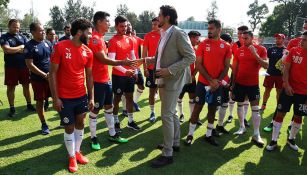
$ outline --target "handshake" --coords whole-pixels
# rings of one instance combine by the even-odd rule
[[[146,57],[144,58],[143,58],[131,60],[127,58],[124,61],[123,59],[122,65],[125,66],[129,66],[133,69],[138,69],[142,64],[146,65],[147,64],[153,64],[154,62],[154,57]]]

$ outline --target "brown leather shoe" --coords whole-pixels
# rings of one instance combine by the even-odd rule
[[[153,168],[160,168],[170,164],[173,163],[173,158],[172,156],[168,157],[164,156],[161,156],[159,157],[152,162],[151,161],[151,165],[149,165]]]

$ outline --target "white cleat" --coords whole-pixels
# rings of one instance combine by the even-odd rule
[[[246,128],[240,127],[240,128],[236,133],[235,131],[234,135],[241,135],[245,133],[246,132]]]

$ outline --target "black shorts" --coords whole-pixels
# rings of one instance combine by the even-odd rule
[[[206,85],[200,82],[198,82],[196,86],[196,88],[195,95],[196,95],[195,99],[195,103],[199,105],[203,105],[207,102],[209,106],[220,106],[222,101],[221,97],[222,93],[222,87],[220,87],[215,91],[213,93],[209,91],[206,91]]]
[[[230,89],[225,87],[222,87],[222,105],[224,103],[228,103],[230,99],[229,96]]]
[[[183,96],[186,92],[189,93],[195,93],[196,87],[196,81],[191,82],[193,83],[185,84],[181,92],[180,96]]]
[[[138,78],[136,82],[135,80],[135,84],[140,85],[144,85],[144,78],[142,73],[139,69],[138,71],[138,75],[137,73]]]
[[[294,113],[294,115],[301,116],[306,116],[307,114],[307,107],[306,103],[307,99],[307,95],[294,94],[293,96],[288,96],[285,92],[284,90],[283,90],[280,95],[277,108],[279,112],[286,113],[290,111],[292,104],[294,104],[294,109],[293,107]]]
[[[112,75],[112,84],[113,82],[112,89],[114,94],[122,95],[124,93],[133,93],[134,91],[135,82],[135,78],[131,77],[123,76]]]
[[[157,88],[157,85],[155,84],[154,77],[154,70],[152,70],[148,69],[149,75],[150,76],[146,78],[146,87],[153,88]]]
[[[59,113],[61,119],[61,123],[64,125],[69,125],[74,124],[76,120],[76,116],[82,114],[86,112],[88,112],[88,100],[87,95],[83,96],[78,98],[68,99],[61,98],[63,105],[63,106],[60,112]]]
[[[249,101],[259,100],[260,98],[260,90],[258,85],[254,86],[247,86],[241,85],[237,83],[236,82],[232,92],[232,99],[237,102],[244,102],[246,96],[248,97]]]
[[[94,82],[94,96],[95,106],[94,104],[95,109],[102,109],[104,105],[112,105],[113,101],[112,86],[112,85],[111,81],[110,81],[106,83],[102,83]]]

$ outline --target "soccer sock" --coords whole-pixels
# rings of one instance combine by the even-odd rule
[[[282,122],[273,121],[273,125],[272,138],[273,141],[277,141],[280,131],[282,124]]]
[[[225,116],[228,105],[228,103],[223,103],[219,110],[219,113],[218,126],[223,126],[223,123]]]
[[[189,135],[193,136],[195,131],[196,125],[197,124],[194,124],[190,123],[189,126],[189,131],[188,135]]]
[[[106,113],[105,111],[105,119],[109,130],[109,134],[110,136],[114,136],[116,134],[114,125],[114,121],[113,114],[111,113]]]
[[[243,112],[244,116],[244,119],[246,119],[248,111],[249,105],[249,101],[244,101],[244,107],[243,105],[244,109],[244,114]]]
[[[252,118],[254,131],[254,135],[260,135],[259,129],[260,125],[260,117],[261,119],[259,112],[259,107],[258,105],[256,106],[252,106]]]
[[[150,105],[151,114],[152,113],[154,113],[154,105]]]
[[[183,106],[182,99],[178,99],[177,102],[178,107],[180,116],[183,115]]]
[[[294,139],[296,136],[301,126],[301,123],[297,123],[296,121],[293,121],[290,133],[289,138],[290,139]]]
[[[206,137],[210,137],[212,134],[212,130],[214,129],[214,125],[210,123],[209,122],[207,126]]]
[[[91,138],[96,137],[96,132],[97,122],[97,118],[98,114],[94,114],[93,112],[90,112],[89,117],[89,125],[91,136]]]
[[[126,107],[126,99],[124,95],[123,94],[121,98],[122,102],[122,106],[123,110],[127,110]]]
[[[116,123],[120,123],[118,116],[119,115],[115,115],[113,114],[115,124]]]
[[[233,111],[235,104],[235,102],[234,101],[230,99],[229,104],[229,116],[233,116]]]
[[[190,99],[189,101],[190,115],[191,117],[195,104],[194,99]]]
[[[71,157],[75,156],[75,138],[74,133],[70,134],[68,134],[64,132],[64,142],[69,155]]]
[[[138,88],[137,87],[137,91],[135,91],[134,96],[133,102],[134,101],[136,103],[137,103],[139,98],[143,92],[143,90]]]
[[[128,113],[128,121],[129,123],[133,122],[133,113]]]
[[[84,133],[84,129],[80,130],[79,130],[75,128],[74,132],[75,140],[75,150],[76,152],[80,152],[80,148],[82,143]]]
[[[239,120],[240,126],[241,128],[245,128],[244,119],[244,114],[243,103],[242,102],[238,102],[237,105],[237,113]]]

